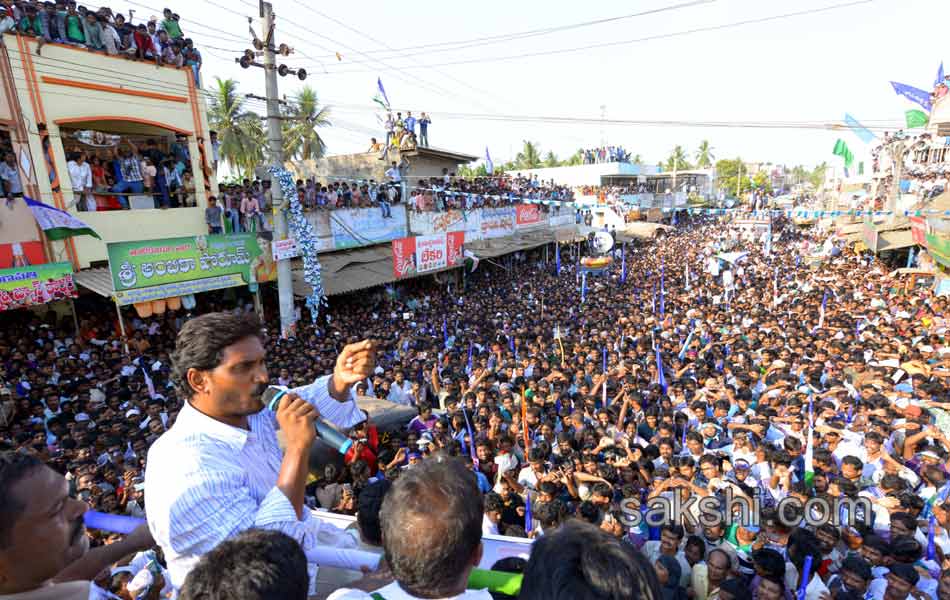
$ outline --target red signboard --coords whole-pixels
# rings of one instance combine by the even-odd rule
[[[927,226],[925,218],[921,217],[910,217],[912,236],[915,243],[926,248],[926,236]]]
[[[542,220],[541,210],[540,205],[523,204],[516,206],[516,224],[518,228],[531,226],[540,224]]]
[[[392,242],[394,276],[398,279],[440,270],[460,265],[463,261],[463,254],[464,232],[450,232],[430,235],[401,238]]]

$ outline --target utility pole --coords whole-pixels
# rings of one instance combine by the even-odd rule
[[[245,50],[244,55],[234,60],[246,69],[252,66],[263,68],[265,73],[267,140],[269,164],[282,169],[284,163],[282,131],[282,122],[285,118],[281,115],[277,76],[296,75],[302,82],[307,76],[305,69],[292,70],[282,63],[279,67],[276,62],[276,53],[286,57],[294,51],[285,44],[276,45],[274,41],[274,15],[272,5],[262,0],[259,3],[262,37],[258,38],[252,26],[253,19],[248,17],[249,27],[254,49]],[[291,335],[295,321],[293,298],[291,259],[278,260],[277,266],[281,335],[285,337]],[[289,238],[282,190],[276,177],[271,174],[271,206],[274,224],[274,240],[279,241]],[[263,63],[256,62],[256,57],[262,57]]]
[[[281,113],[280,113],[274,40],[274,17],[272,5],[268,2],[261,2],[261,22],[264,45],[262,50],[265,79],[267,134],[270,164],[279,168],[283,167],[284,162]],[[293,298],[291,259],[283,259],[278,261],[277,268],[281,335],[286,338],[292,331],[295,321]],[[283,203],[283,194],[277,178],[271,175],[271,191],[275,241],[288,239],[288,228]]]
[[[905,143],[902,139],[891,146],[889,152],[893,175],[893,182],[888,197],[888,202],[886,210],[890,211],[889,221],[896,221],[897,205],[900,194],[900,185],[903,174]]]

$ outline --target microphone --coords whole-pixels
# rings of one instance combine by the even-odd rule
[[[353,444],[352,440],[342,434],[337,430],[318,417],[314,423],[315,428],[319,436],[341,454],[345,454]],[[290,390],[274,386],[268,386],[262,396],[262,401],[269,410],[276,413],[277,409],[282,398]]]

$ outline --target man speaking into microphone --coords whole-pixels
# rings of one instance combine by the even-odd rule
[[[148,454],[145,482],[146,511],[152,535],[164,551],[173,585],[178,589],[200,557],[226,539],[252,527],[280,530],[297,540],[309,555],[322,547],[355,548],[355,539],[312,516],[304,503],[310,448],[315,438],[315,422],[318,417],[341,428],[350,427],[366,418],[351,398],[350,387],[374,372],[376,347],[368,340],[344,347],[338,357],[332,375],[321,377],[312,384],[283,393],[273,412],[265,406],[261,396],[269,382],[261,325],[255,316],[213,312],[187,321],[178,334],[173,359],[172,379],[184,404],[174,425],[154,443]],[[282,453],[276,436],[278,428],[283,432],[286,448]],[[316,572],[311,564],[311,581]]]

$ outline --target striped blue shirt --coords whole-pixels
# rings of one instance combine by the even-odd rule
[[[277,425],[275,414],[266,409],[249,417],[249,430],[233,427],[205,415],[186,402],[174,425],[155,442],[149,450],[145,478],[145,502],[149,526],[156,543],[162,547],[174,587],[181,588],[187,574],[202,556],[223,541],[251,527],[279,530],[298,540],[305,551],[319,545],[347,548],[357,547],[355,539],[306,512],[299,520],[290,501],[276,486],[283,456],[276,439]],[[323,419],[339,427],[348,428],[365,419],[354,401],[338,402],[329,395],[327,376],[292,391],[315,406]],[[311,565],[311,583],[316,575],[316,567]]]

